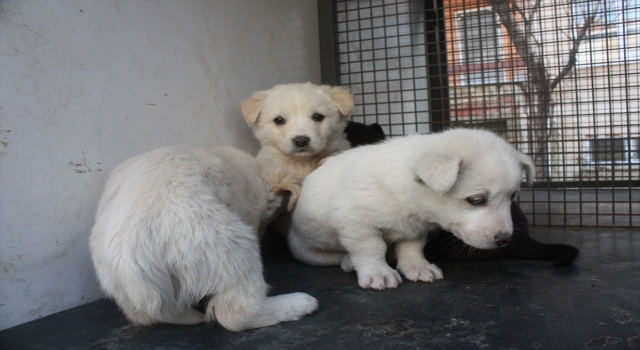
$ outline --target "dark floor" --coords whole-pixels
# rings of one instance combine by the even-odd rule
[[[302,291],[319,298],[320,310],[298,321],[233,334],[215,325],[134,327],[128,323],[111,301],[101,300],[0,332],[0,349],[8,349],[286,349],[601,349],[619,349],[640,348],[640,233],[628,230],[590,229],[585,230],[533,228],[532,236],[544,242],[569,243],[581,249],[581,255],[574,266],[566,268],[553,268],[550,262],[505,260],[468,263],[438,263],[445,275],[445,279],[434,283],[415,283],[407,281],[396,290],[376,291],[359,289],[355,274],[346,274],[338,268],[315,268],[300,264],[272,250],[266,253],[266,275],[274,294]]]

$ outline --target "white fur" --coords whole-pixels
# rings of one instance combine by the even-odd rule
[[[288,176],[266,170],[258,160],[236,149],[221,149],[211,152],[189,146],[161,148],[127,160],[112,172],[104,188],[90,240],[92,257],[101,287],[122,309],[129,320],[140,325],[159,323],[194,324],[215,320],[231,331],[267,326],[297,319],[316,310],[318,300],[302,292],[266,298],[268,286],[264,281],[257,232],[281,204],[282,198],[273,192],[297,187]],[[202,298],[207,298],[206,315],[191,308]]]
[[[510,209],[512,195],[518,191],[524,168],[529,180],[533,180],[535,170],[531,158],[517,151],[496,135],[485,131],[458,129],[430,135],[415,135],[392,139],[381,144],[356,148],[330,158],[320,167],[305,179],[289,233],[289,245],[295,257],[306,263],[314,265],[341,265],[345,271],[356,270],[361,288],[394,288],[402,282],[400,275],[385,262],[387,243],[396,242],[397,269],[409,280],[431,281],[444,278],[440,269],[426,260],[423,253],[428,231],[438,226],[448,230],[468,244],[476,248],[487,249],[496,247],[496,240],[506,241],[512,233]],[[487,205],[473,206],[466,199],[477,197],[487,198]]]
[[[318,167],[321,160],[330,155],[349,149],[350,145],[344,132],[347,122],[346,117],[350,117],[354,107],[354,97],[346,88],[305,83],[303,84],[288,84],[278,85],[268,90],[256,92],[253,96],[241,103],[241,108],[247,123],[252,127],[255,136],[262,145],[257,157],[269,166],[280,169],[300,183],[310,173]],[[309,137],[309,145],[303,148],[296,147],[293,141],[298,136]],[[311,119],[315,113],[325,116],[323,120],[318,122]],[[278,125],[274,121],[278,117],[284,118],[285,124]],[[289,209],[293,209],[294,201]]]

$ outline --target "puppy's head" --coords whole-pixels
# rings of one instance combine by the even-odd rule
[[[501,138],[489,132],[469,130],[451,130],[440,135],[442,144],[434,151],[428,151],[421,156],[414,172],[417,185],[427,188],[429,205],[426,210],[430,212],[434,221],[471,246],[480,249],[492,249],[507,244],[512,236],[513,226],[510,211],[511,204],[519,191],[523,170],[526,174],[528,185],[531,185],[535,176],[535,167],[531,158],[517,151]]]
[[[374,144],[379,143],[385,140],[385,136],[384,132],[382,128],[379,124],[375,123],[368,125],[360,123],[349,121],[347,126],[344,131],[352,147],[355,147],[363,145]]]
[[[289,84],[276,86],[269,90],[256,92],[253,96],[241,103],[241,109],[247,124],[253,128],[254,134],[263,147],[270,146],[291,157],[301,158],[337,151],[331,147],[340,138],[346,142],[346,137],[343,131],[347,124],[346,117],[350,117],[354,107],[354,96],[346,89],[341,87],[321,86],[310,83],[304,84]]]

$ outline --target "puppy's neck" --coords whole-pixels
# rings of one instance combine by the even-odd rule
[[[307,175],[317,168],[320,161],[325,155],[317,155],[305,157],[294,157],[282,152],[275,147],[269,146],[263,146],[256,157],[260,164],[265,169],[277,169],[286,172],[288,175],[301,182]]]

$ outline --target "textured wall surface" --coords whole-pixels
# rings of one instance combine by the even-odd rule
[[[189,143],[203,146],[234,145],[251,152],[257,151],[257,144],[241,115],[238,104],[253,92],[279,83],[312,81],[318,83],[320,79],[317,9],[315,0],[141,1],[90,0],[46,1],[4,1],[0,2],[0,298],[0,330],[100,298],[101,294],[91,265],[87,243],[101,189],[110,170],[125,159],[160,146]]]

